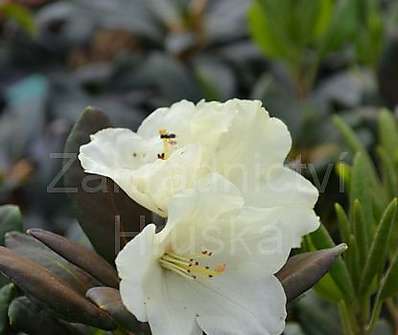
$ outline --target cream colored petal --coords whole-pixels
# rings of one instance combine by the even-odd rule
[[[175,288],[174,281],[169,279],[174,277],[174,273],[159,268],[151,273],[151,276],[161,278],[160,284],[149,277],[145,288],[147,293],[146,300],[147,313],[152,335],[203,335],[196,321],[196,312],[192,308],[189,300],[190,296],[185,296],[180,288]]]
[[[146,294],[144,288],[144,284],[146,283],[148,276],[154,281],[153,285],[160,285],[161,278],[149,275],[158,265],[157,260],[154,254],[154,248],[155,225],[152,224],[147,226],[144,230],[128,243],[118,255],[115,261],[120,279],[120,292],[123,303],[130,312],[140,321],[144,322],[148,321],[148,317],[146,307]]]
[[[135,171],[131,179],[131,182],[141,194],[145,194],[153,205],[149,208],[163,216],[167,216],[169,202],[174,195],[180,191],[191,187],[200,176],[201,152],[201,148],[196,145],[189,145],[173,152],[169,158],[165,160],[158,159],[154,163],[146,165],[140,169]]]
[[[290,206],[298,207],[313,208],[318,198],[319,192],[310,182],[298,173],[286,167],[276,166],[274,168],[270,169],[261,177],[257,181],[253,188],[242,190],[244,194],[248,205],[255,207],[276,207],[283,206],[292,207]]]
[[[190,125],[193,117],[196,111],[194,103],[184,100],[183,100],[174,104],[168,108],[159,108],[149,115],[142,123],[137,132],[140,136],[146,139],[158,137],[160,129],[165,129],[169,132],[177,135],[177,141],[182,141],[183,145],[190,143],[193,143],[189,140],[190,136]]]
[[[169,294],[190,312],[195,315],[200,328],[208,335],[230,334],[239,335],[278,335],[282,333],[286,316],[285,306],[286,302],[285,294],[278,280],[272,276],[266,276],[260,273],[235,273],[218,277],[213,280],[202,281],[194,280],[187,280],[173,273],[167,273],[167,284]]]

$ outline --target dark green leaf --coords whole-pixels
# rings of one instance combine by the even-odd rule
[[[340,204],[336,203],[335,205],[335,209],[338,221],[340,234],[341,236],[343,241],[348,244],[350,240],[351,229],[349,220],[343,208]]]
[[[359,291],[363,294],[365,294],[371,285],[374,277],[380,275],[384,268],[387,258],[390,238],[392,230],[396,221],[397,203],[397,199],[394,199],[386,209],[380,222],[377,228],[377,230],[373,239],[371,247],[367,257],[366,263],[362,273],[361,283]]]
[[[62,280],[74,290],[83,296],[89,288],[100,285],[100,283],[88,274],[66,260],[54,252],[42,243],[31,236],[16,232],[6,234],[6,246],[18,255],[22,257],[25,257],[44,267],[54,275]]]
[[[393,159],[393,155],[389,155],[385,148],[386,147],[378,147],[377,151],[380,158],[382,168],[383,182],[387,190],[390,197],[394,197],[398,195],[398,177],[396,169],[394,165]]]
[[[80,146],[90,141],[89,136],[104,128],[112,127],[109,120],[103,113],[93,108],[87,108],[73,128],[66,142],[65,153],[74,159],[72,166],[70,159],[66,157],[64,165],[67,170],[64,180],[65,185],[77,211],[80,224],[98,253],[112,264],[119,250],[118,242],[122,248],[132,235],[140,231],[140,225],[143,219],[147,222],[151,222],[151,213],[133,201],[108,178],[89,175],[84,172],[77,157]],[[87,184],[91,180],[89,191]],[[120,218],[120,228],[117,224]]]
[[[27,233],[40,241],[55,252],[70,262],[88,273],[102,283],[107,286],[118,288],[119,284],[118,274],[112,266],[96,253],[77,243],[69,240],[59,235],[40,229],[31,229],[27,231]]]
[[[397,156],[398,150],[398,128],[396,122],[397,122],[393,114],[386,110],[382,110],[379,114],[378,123],[378,127],[379,141],[384,149],[387,155],[393,159]]]
[[[277,274],[278,279],[281,281],[288,299],[288,301],[291,301],[316,284],[329,270],[339,255],[341,255],[348,247],[344,244],[332,248],[301,254],[290,258],[287,263]]]
[[[16,290],[14,284],[9,284],[5,286],[0,290],[0,334],[5,334],[9,324],[8,317],[8,311],[9,305],[16,294]]]
[[[91,303],[56,277],[42,266],[27,259],[19,256],[7,248],[0,247],[0,271],[10,279],[22,290],[29,296],[33,297],[42,304],[53,311],[61,318],[67,321],[90,325],[98,328],[110,330],[115,327],[113,322],[109,315]]]
[[[22,217],[19,209],[17,206],[9,205],[0,206],[0,245],[4,246],[4,238],[6,233],[12,231],[22,231],[23,227],[22,226]]]
[[[372,234],[368,226],[367,227],[369,221],[365,221],[364,217],[365,215],[362,208],[363,208],[359,200],[355,199],[353,203],[353,210],[352,208],[353,214],[353,231],[356,243],[358,250],[358,259],[361,266],[365,265],[369,248],[369,236]]]
[[[382,300],[395,296],[398,292],[398,252],[397,250],[394,256],[391,260],[389,267],[383,278],[381,282],[380,289],[380,296]]]
[[[350,275],[347,268],[346,264],[342,258],[339,256],[329,271],[332,278],[343,294],[343,296],[347,301],[352,302],[354,299],[354,289]],[[332,248],[336,247],[334,243],[326,229],[322,224],[317,231],[310,234],[310,239],[314,247],[318,250]]]
[[[334,116],[333,117],[333,122],[337,129],[338,129],[346,144],[353,153],[360,152],[366,152],[365,148],[360,141],[355,133],[347,124],[342,118],[336,115]]]

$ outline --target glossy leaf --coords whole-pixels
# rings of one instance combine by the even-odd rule
[[[119,281],[117,273],[113,267],[101,257],[91,250],[75,242],[69,240],[61,236],[45,230],[37,229],[30,229],[26,232],[44,244],[49,248],[79,268],[85,271],[95,278],[100,282],[109,287],[118,288],[119,285]]]
[[[81,323],[104,329],[110,330],[114,328],[114,324],[109,315],[91,303],[43,267],[26,258],[20,257],[12,251],[4,247],[0,247],[0,271],[16,284],[27,295],[33,297],[42,304],[53,311],[62,319],[72,322]]]
[[[6,246],[18,255],[29,259],[42,266],[54,275],[62,280],[74,290],[83,296],[89,288],[100,285],[100,283],[88,274],[66,260],[54,252],[42,243],[31,236],[16,232],[6,234]]]
[[[98,287],[90,289],[87,293],[86,296],[99,307],[109,313],[117,324],[124,329],[136,332],[145,325],[141,323],[124,307],[121,299],[119,291],[115,289],[107,287]]]
[[[359,291],[363,294],[365,294],[371,285],[372,281],[374,277],[380,275],[384,268],[387,258],[390,238],[393,227],[397,228],[395,224],[396,222],[397,203],[397,199],[394,199],[386,209],[376,231],[362,274],[361,283]]]
[[[132,200],[109,179],[104,177],[89,175],[84,172],[77,157],[80,146],[89,142],[89,136],[102,129],[111,127],[110,121],[102,112],[93,108],[87,108],[73,128],[66,142],[65,149],[66,158],[64,164],[67,171],[64,178],[64,182],[66,190],[72,199],[75,206],[80,224],[98,253],[112,264],[118,252],[118,244],[121,238],[120,248],[135,234],[140,231],[140,225],[142,221],[151,222],[151,213],[137,204]],[[120,221],[120,227],[116,224]]]
[[[320,250],[301,254],[290,258],[287,263],[277,274],[278,279],[281,281],[288,299],[288,301],[291,301],[316,284],[329,270],[339,255],[341,255],[348,247],[344,244],[328,249]]]
[[[23,227],[22,226],[22,217],[19,209],[17,206],[9,205],[0,206],[0,245],[4,246],[4,237],[7,232],[14,231],[22,231]]]

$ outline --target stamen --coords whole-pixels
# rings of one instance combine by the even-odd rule
[[[158,158],[164,160],[166,159],[170,156],[171,146],[178,144],[177,143],[176,139],[175,141],[176,136],[177,135],[173,133],[169,133],[166,129],[159,129],[160,138],[163,142],[163,153],[159,154],[158,153]]]
[[[172,252],[166,252],[159,260],[159,264],[166,270],[172,271],[184,277],[189,279],[206,278],[213,278],[223,273],[225,270],[226,264],[220,264],[213,268],[207,265],[204,266],[200,265],[200,262],[194,258],[190,257],[191,258],[180,256]],[[198,256],[213,254],[207,251],[205,252],[204,251]]]

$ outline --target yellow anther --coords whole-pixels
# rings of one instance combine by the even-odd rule
[[[160,137],[163,142],[163,152],[160,154],[158,154],[158,158],[163,160],[167,159],[170,155],[171,149],[172,146],[177,144],[176,137],[176,135],[172,133],[169,133],[166,129],[162,128],[160,130],[159,128],[159,133]]]
[[[202,266],[198,260],[194,257],[183,257],[171,252],[166,252],[159,260],[159,264],[166,270],[172,271],[186,278],[192,279],[205,278],[212,278],[221,274],[225,271],[226,265],[224,264],[220,264],[215,267],[214,268],[206,265]],[[213,253],[205,251],[200,254],[203,255],[211,256]]]

